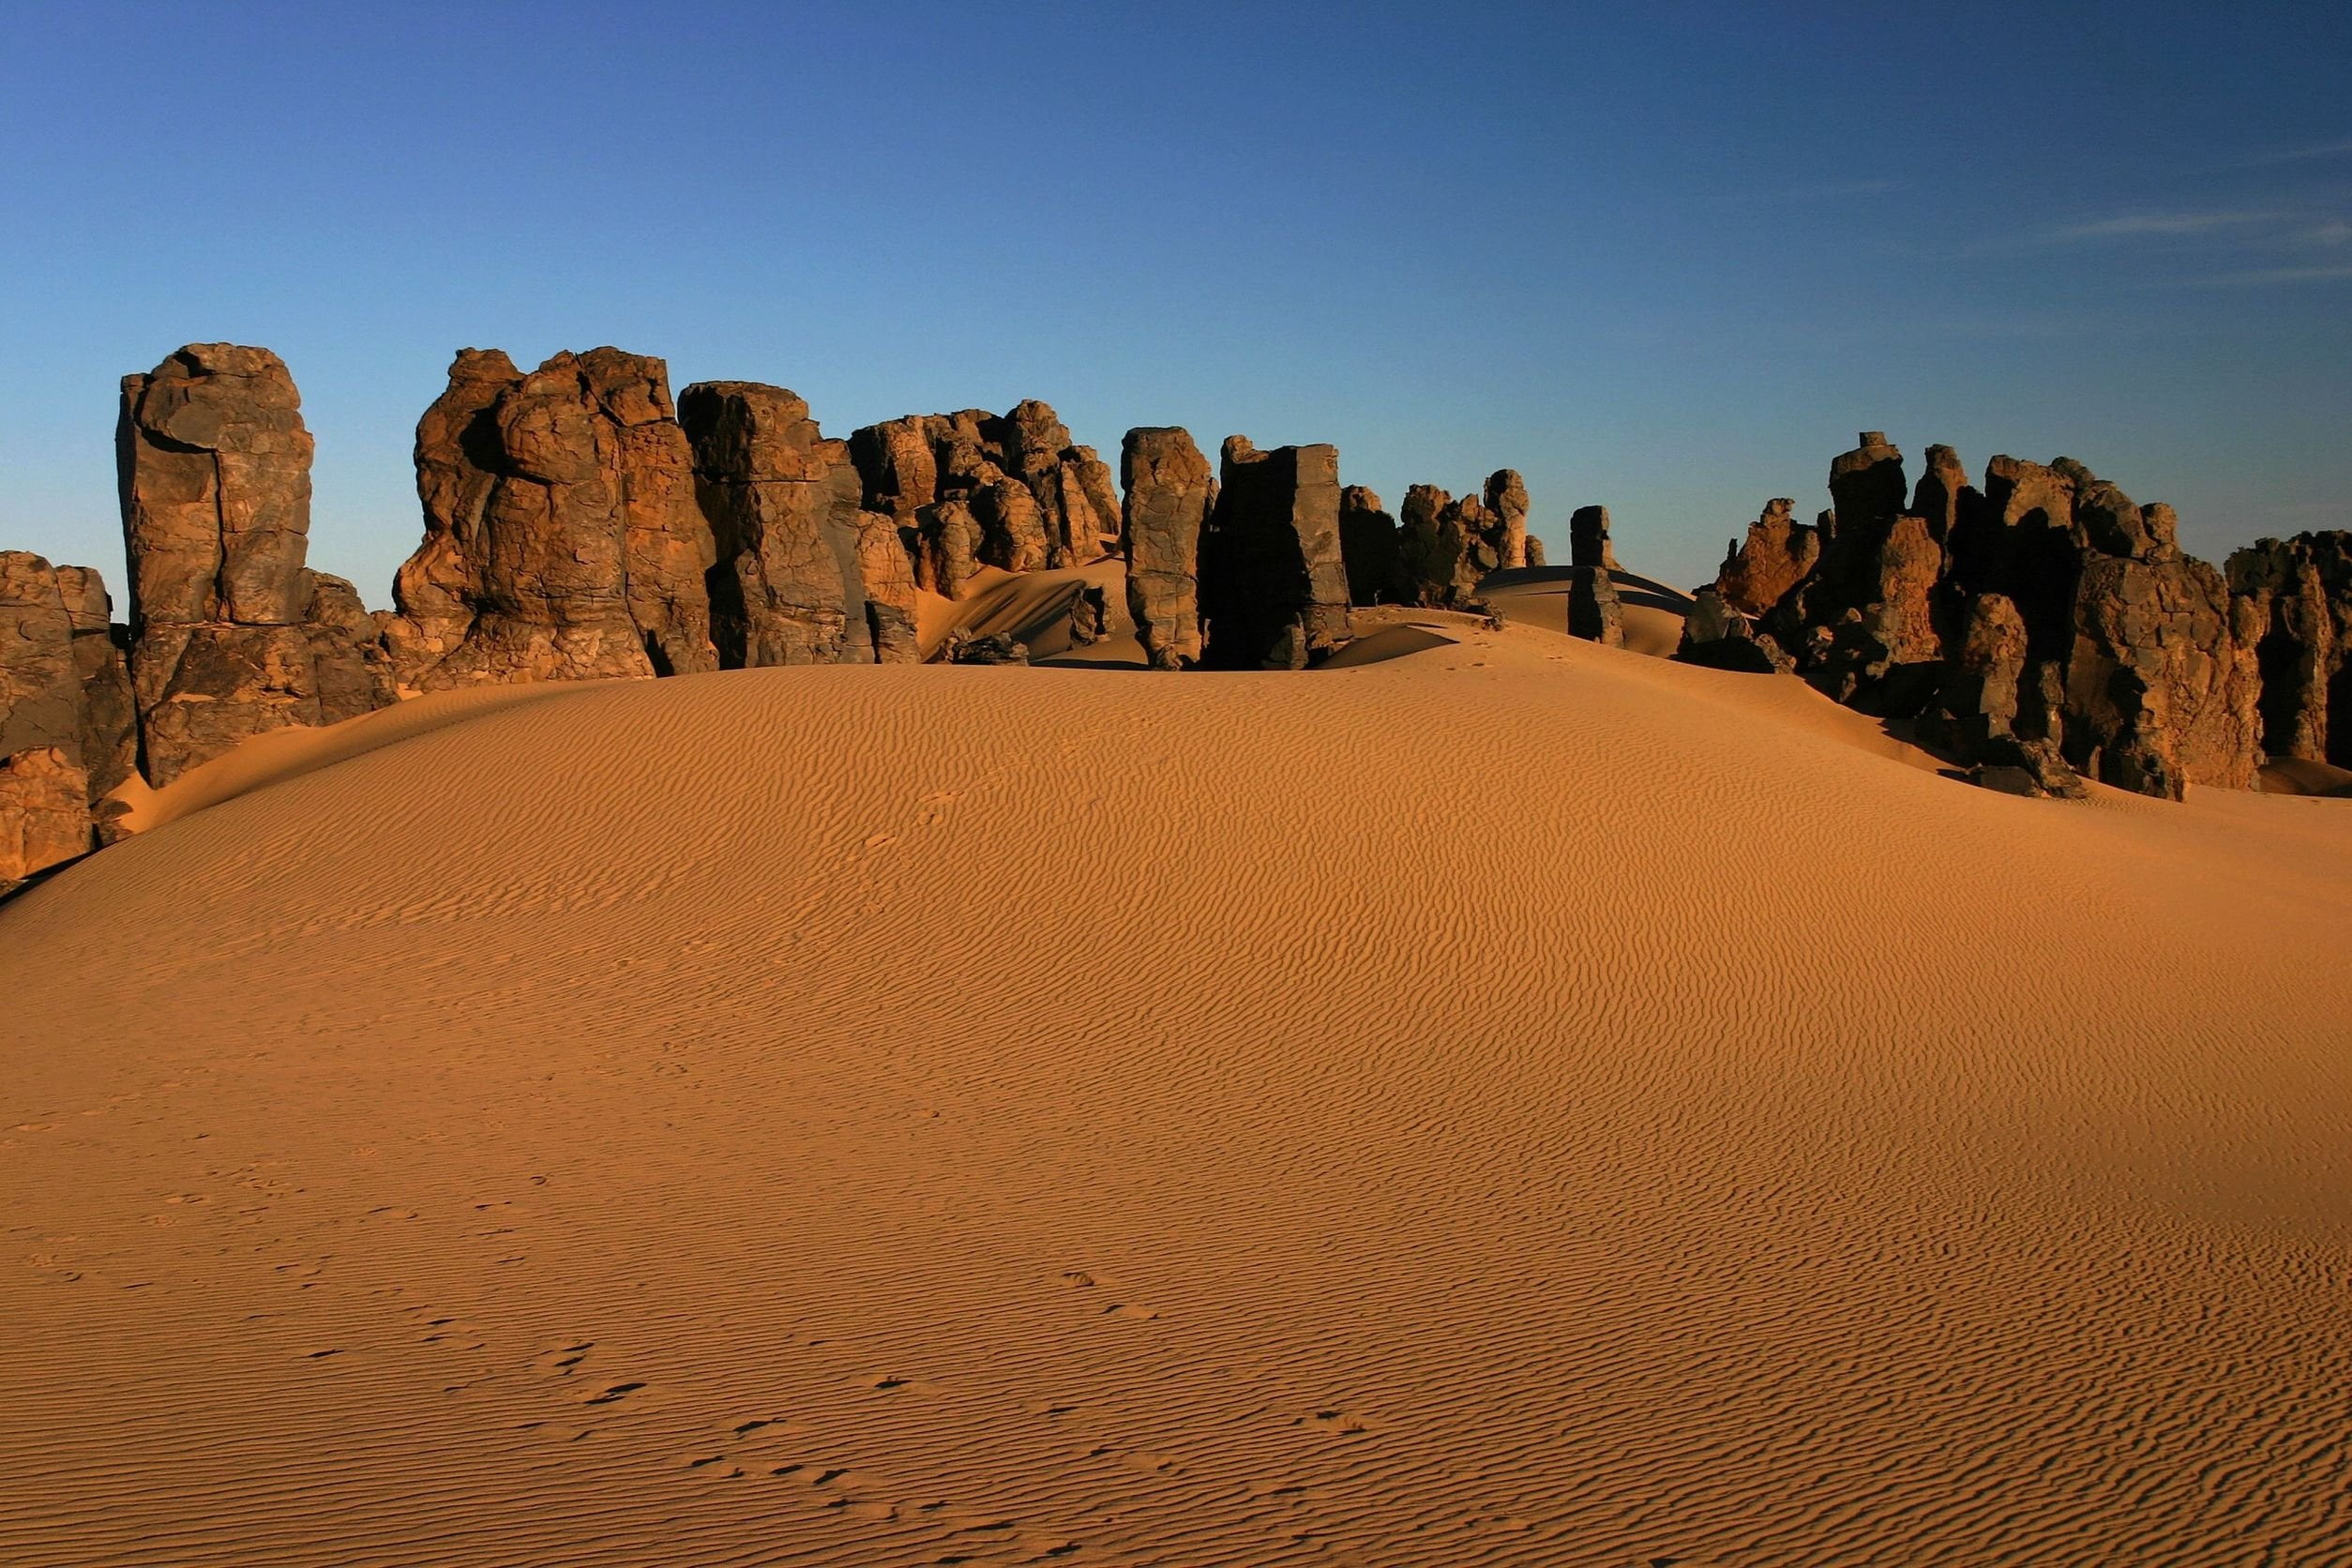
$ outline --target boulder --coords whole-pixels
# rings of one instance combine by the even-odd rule
[[[1787,656],[1769,641],[1760,641],[1750,618],[1730,607],[1715,585],[1704,585],[1695,593],[1692,610],[1685,615],[1681,640],[1674,656],[1680,661],[1742,672],[1764,673],[1785,672],[1793,667]]]
[[[718,661],[725,668],[871,662],[876,651],[864,586],[866,553],[902,550],[891,518],[861,511],[861,479],[843,441],[824,439],[805,400],[785,388],[749,382],[716,382],[692,384],[681,395],[678,414],[692,454],[698,496],[712,531],[711,617]],[[912,575],[909,565],[902,594],[909,622],[903,644],[912,648]],[[885,613],[882,621],[895,637],[897,617]]]
[[[74,624],[61,588],[58,572],[46,559],[27,551],[0,551],[0,758],[38,747],[57,747],[77,766],[81,765],[84,720],[83,689],[75,656]]]
[[[714,559],[711,531],[696,503],[694,455],[673,412],[663,361],[610,348],[557,354],[525,376],[500,352],[461,350],[449,369],[449,385],[420,420],[415,454],[426,537],[395,580],[396,615],[384,626],[400,688],[414,692],[482,683],[686,673],[718,668],[705,580]]]
[[[2063,745],[2069,761],[2084,774],[2137,792],[2179,799],[2186,784],[2251,789],[2259,761],[2258,628],[2244,599],[2234,602],[2221,570],[2175,550],[2165,559],[2103,553],[2088,558],[2076,586],[2073,647],[2066,670]]]
[[[1202,663],[1227,669],[1300,669],[1337,649],[1349,636],[1347,580],[1339,538],[1339,495],[1336,448],[1325,444],[1261,451],[1239,435],[1228,438],[1221,452],[1219,490],[1200,539],[1199,603],[1204,630]]]
[[[1732,541],[1714,586],[1727,607],[1751,617],[1764,615],[1811,572],[1820,554],[1821,530],[1793,520],[1793,501],[1784,497],[1769,501],[1742,540]]]
[[[367,652],[375,627],[317,623],[313,614],[339,616],[349,606],[305,566],[309,514],[312,442],[301,420],[298,396],[284,365],[267,350],[222,344],[186,346],[149,373],[124,378],[116,445],[132,602],[128,665],[147,780],[158,787],[248,738],[283,727],[321,725],[354,716],[390,699],[389,686]]]
[[[1186,431],[1179,428],[1138,428],[1128,431],[1122,444],[1121,481],[1124,493],[1123,533],[1128,609],[1153,669],[1176,670],[1199,663],[1202,653],[1199,576],[1202,533],[1217,499],[1217,485],[1203,456]]]
[[[950,639],[947,648],[948,662],[960,665],[1008,665],[1026,664],[1029,660],[1029,648],[1009,634],[998,633],[979,637],[957,636]]]

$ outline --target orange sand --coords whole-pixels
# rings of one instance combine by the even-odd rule
[[[157,827],[0,907],[6,1075],[0,1081],[0,1560],[12,1564],[1651,1564],[2320,1563],[2351,1561],[2352,801],[2199,792],[2179,807],[2103,791],[2082,807],[1971,791],[1792,681],[1688,669],[1552,635],[1432,618],[1383,661],[1301,675],[969,668],[791,669],[439,700],[361,719],[156,807]]]

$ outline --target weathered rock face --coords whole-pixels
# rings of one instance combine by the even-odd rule
[[[716,565],[709,575],[713,628],[720,662],[727,668],[871,662],[874,643],[863,584],[867,514],[860,512],[861,481],[843,442],[824,439],[805,400],[782,388],[744,381],[689,385],[680,399],[681,418],[693,453],[699,497],[712,526]],[[894,522],[876,516],[890,549],[898,549]],[[906,593],[911,641],[912,570]]]
[[[960,598],[981,565],[982,529],[969,504],[961,498],[953,498],[921,508],[916,515],[917,551],[914,575],[919,587],[952,599]]]
[[[148,779],[158,787],[247,738],[279,728],[337,722],[391,700],[380,671],[343,635],[310,619],[320,603],[320,578],[304,565],[309,520],[311,440],[300,418],[298,397],[283,364],[266,350],[216,344],[186,346],[149,374],[124,378],[117,444],[132,607],[129,666]]]
[[[945,592],[926,576],[933,554],[922,538],[925,509],[952,501],[964,502],[984,530],[979,560],[1011,571],[1085,565],[1116,549],[1123,508],[1108,469],[1092,448],[1077,445],[1050,406],[1031,399],[1001,417],[976,409],[943,415],[911,415],[852,431],[848,448],[863,483],[862,504],[867,510],[890,517],[898,527],[921,588]]]
[[[1200,611],[1204,624],[1203,663],[1223,669],[1300,669],[1343,645],[1349,637],[1348,585],[1338,535],[1339,494],[1336,448],[1327,445],[1284,447],[1261,453],[1244,436],[1231,436],[1222,447],[1219,493],[1202,535],[1199,560]]]
[[[1483,491],[1485,510],[1496,521],[1496,533],[1486,541],[1498,556],[1498,569],[1519,569],[1530,565],[1528,558],[1530,498],[1521,475],[1515,470],[1498,470],[1487,478]]]
[[[1569,634],[1610,646],[1622,647],[1624,641],[1621,602],[1609,569],[1596,565],[1574,566],[1568,595],[1566,622]]]
[[[1448,530],[1442,520],[1455,508],[1451,493],[1434,485],[1415,484],[1408,488],[1399,515],[1398,550],[1401,576],[1398,586],[1399,602],[1425,607],[1447,606],[1462,578],[1459,529]]]
[[[1203,456],[1186,431],[1179,428],[1139,428],[1128,431],[1122,445],[1121,482],[1124,492],[1124,543],[1128,609],[1153,669],[1177,670],[1198,663],[1202,656],[1199,578],[1202,533],[1217,499],[1217,485]]]
[[[138,772],[136,713],[127,658],[127,630],[112,624],[112,602],[98,570],[69,565],[55,568],[59,588],[71,629],[75,673],[81,688],[83,727],[79,761],[86,773],[93,806]],[[384,656],[375,645],[370,626],[364,658],[373,658],[380,669]],[[369,689],[370,703],[381,699],[381,688]],[[328,673],[346,668],[339,663]]]
[[[1784,672],[1793,668],[1789,658],[1768,640],[1759,640],[1750,618],[1728,605],[1716,586],[1707,584],[1696,591],[1691,611],[1684,617],[1682,632],[1675,656],[1678,660],[1713,668],[1757,673]]]
[[[2352,532],[2306,533],[2288,540],[2265,539],[2230,556],[2226,572],[2255,641],[2261,686],[2259,716],[2265,754],[2352,767]]]
[[[500,352],[462,350],[451,367],[449,386],[418,423],[416,452],[419,494],[426,513],[426,538],[396,579],[397,615],[384,628],[401,688],[423,691],[486,682],[686,673],[717,669],[704,578],[714,560],[710,529],[695,505],[692,452],[673,413],[663,362],[611,348],[557,354],[525,376]]]
[[[1405,571],[1399,527],[1376,492],[1363,486],[1347,486],[1342,490],[1339,520],[1342,551],[1349,586],[1350,603],[1359,606],[1419,603],[1418,587]]]
[[[1794,521],[1792,499],[1776,498],[1767,503],[1756,522],[1749,525],[1744,540],[1732,541],[1716,580],[1715,589],[1728,607],[1751,617],[1764,615],[1812,571],[1820,555],[1821,536],[1818,528]]]
[[[1612,570],[1621,569],[1610,540],[1610,518],[1606,506],[1592,505],[1576,509],[1571,518],[1571,565],[1591,566]]]
[[[75,659],[74,628],[55,569],[40,555],[0,550],[0,758],[41,746],[64,749],[79,766],[83,731],[83,689]]]
[[[0,758],[0,893],[10,891],[23,879],[83,854],[94,846],[86,774],[58,746],[34,746]]]
[[[2146,793],[2179,799],[2188,782],[2239,790],[2252,787],[2259,758],[2257,627],[2250,618],[2240,626],[2223,573],[2208,564],[2171,551],[2156,560],[2098,554],[2087,561],[2077,587],[2074,648],[2067,668],[2064,750],[2074,766],[2100,780]]]
[[[1367,510],[1352,508],[1343,501],[1343,528],[1357,537],[1344,539],[1352,593],[1358,604],[1391,603],[1462,610],[1477,597],[1478,585],[1492,572],[1530,565],[1529,497],[1517,472],[1500,469],[1488,477],[1480,492],[1456,498],[1438,486],[1410,486],[1398,522],[1383,533],[1376,496]],[[1542,550],[1533,546],[1537,565]]]

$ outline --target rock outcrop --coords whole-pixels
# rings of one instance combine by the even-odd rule
[[[1571,518],[1571,566],[1596,567],[1612,571],[1621,569],[1614,552],[1610,535],[1610,519],[1606,506],[1590,505],[1576,509]]]
[[[1793,520],[1793,500],[1776,497],[1768,502],[1742,539],[1731,542],[1714,585],[1725,605],[1744,615],[1755,618],[1766,613],[1812,571],[1820,554],[1820,529]]]
[[[711,527],[716,565],[709,575],[713,635],[723,668],[872,662],[880,628],[912,650],[912,573],[907,568],[898,605],[870,617],[865,587],[867,556],[903,553],[889,518],[860,511],[861,480],[843,441],[824,439],[804,399],[780,387],[745,381],[689,385],[680,397],[680,415],[692,452],[698,496]]]
[[[1244,436],[1229,436],[1221,452],[1219,492],[1200,539],[1199,606],[1204,627],[1203,664],[1227,669],[1300,669],[1337,649],[1349,636],[1347,575],[1341,554],[1336,447],[1326,445],[1287,446],[1261,453]]]
[[[1078,445],[1050,406],[1031,399],[1002,416],[979,410],[907,416],[857,430],[850,435],[849,451],[862,480],[864,508],[893,520],[920,588],[948,594],[932,574],[939,554],[926,539],[927,513],[950,502],[962,502],[981,527],[976,561],[1013,572],[1086,565],[1117,549],[1123,507],[1108,469],[1093,448]]]
[[[1620,648],[1624,642],[1621,601],[1609,568],[1597,565],[1573,566],[1566,606],[1566,627],[1570,635]]]
[[[124,378],[116,447],[131,589],[129,667],[146,776],[157,787],[251,736],[285,727],[336,723],[392,700],[384,671],[352,636],[346,611],[357,603],[349,584],[306,568],[312,443],[300,416],[298,396],[284,365],[267,350],[221,344],[186,346],[149,373]]]
[[[1351,594],[1358,604],[1389,602],[1433,608],[1464,609],[1476,597],[1479,585],[1492,572],[1530,565],[1529,497],[1518,473],[1500,469],[1486,479],[1480,492],[1456,498],[1440,487],[1425,484],[1409,487],[1400,520],[1384,534],[1377,497],[1372,497],[1369,511],[1352,509],[1343,502],[1343,536],[1357,535],[1370,558],[1359,565],[1359,544],[1345,543]]]
[[[1182,428],[1139,428],[1127,431],[1122,445],[1121,481],[1124,494],[1123,533],[1128,611],[1153,669],[1178,670],[1199,663],[1202,655],[1200,574],[1202,533],[1218,498],[1218,487],[1194,440]]]
[[[1768,640],[1759,640],[1750,618],[1729,606],[1715,585],[1704,585],[1695,593],[1692,609],[1684,617],[1681,634],[1675,656],[1679,660],[1712,668],[1760,673],[1784,672],[1793,668],[1791,660]]]
[[[2267,756],[2352,767],[2352,531],[2302,534],[2287,540],[2264,539],[2229,556],[2226,572],[2255,641],[2260,685],[2261,747]]]
[[[34,746],[0,758],[0,895],[13,890],[23,879],[73,859],[92,850],[93,837],[86,774],[59,746]]]
[[[663,361],[605,346],[584,354],[560,353],[525,376],[499,351],[460,350],[450,369],[448,387],[419,421],[415,457],[426,536],[395,580],[396,612],[383,627],[401,690],[421,691],[489,682],[691,673],[718,668],[704,578],[714,562],[711,531],[695,503],[693,455],[673,411]]]
[[[1351,605],[1364,606],[1389,604],[1413,605],[1420,603],[1420,587],[1406,571],[1397,520],[1385,509],[1379,495],[1364,486],[1346,486],[1342,490],[1339,520],[1342,553],[1347,573]]]
[[[2043,465],[1996,457],[1979,490],[1949,447],[1930,447],[1926,474],[1907,498],[1901,454],[1877,432],[1864,432],[1857,448],[1833,461],[1830,483],[1835,502],[1810,568],[1761,612],[1765,640],[1788,651],[1808,681],[1839,701],[1882,716],[1915,722],[1922,738],[1949,748],[1961,761],[2001,771],[1995,787],[2013,787],[2022,772],[2040,792],[2075,792],[2074,772],[2143,793],[2179,799],[2187,784],[2247,788],[2257,761],[2257,607],[2233,598],[2220,571],[2179,551],[2169,507],[2143,506],[2070,459]],[[1778,505],[1761,520],[1719,582],[1756,596],[1773,584],[1797,531]]]

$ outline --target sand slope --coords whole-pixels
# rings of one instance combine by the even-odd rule
[[[1294,675],[953,668],[783,670],[541,690],[526,700],[375,715],[279,782],[255,780],[1,906],[0,1562],[20,1563],[2321,1563],[2352,1560],[2352,802],[2199,792],[2181,807],[2105,792],[2080,807],[1966,789],[1791,681],[1687,669],[1517,626],[1361,667]]]

